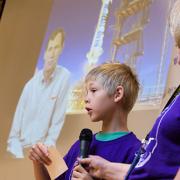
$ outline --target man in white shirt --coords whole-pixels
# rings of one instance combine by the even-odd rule
[[[29,147],[38,142],[42,142],[48,146],[54,146],[58,137],[64,122],[66,108],[68,96],[70,74],[68,70],[61,66],[57,65],[58,59],[62,51],[64,43],[64,32],[62,29],[58,29],[52,33],[49,39],[44,56],[44,67],[27,82],[24,88],[18,103],[14,117],[13,122],[8,141],[7,151],[11,152],[17,158],[24,158],[23,151],[23,147]]]

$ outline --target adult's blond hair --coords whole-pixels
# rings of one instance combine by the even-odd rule
[[[131,69],[130,67],[125,64],[115,63],[105,63],[94,68],[86,75],[85,82],[86,83],[92,80],[96,80],[101,83],[101,84],[105,90],[106,90],[109,95],[113,95],[115,92],[117,87],[121,85],[124,89],[124,95],[122,99],[122,108],[127,112],[131,111],[137,98],[139,89],[139,83],[135,74]]]

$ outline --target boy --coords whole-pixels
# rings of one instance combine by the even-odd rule
[[[94,134],[93,139],[91,145],[89,154],[94,155],[98,155],[110,161],[115,162],[131,163],[134,157],[135,152],[137,151],[140,145],[140,142],[132,132],[129,132],[127,125],[127,120],[128,114],[131,110],[136,100],[138,93],[139,88],[139,84],[136,77],[128,66],[124,64],[114,63],[108,63],[99,66],[91,70],[87,75],[85,79],[86,94],[85,99],[85,107],[92,122],[102,121],[102,131],[98,133]],[[73,168],[79,154],[80,147],[80,143],[78,140],[70,149],[68,153],[64,158],[65,161],[69,169],[62,175],[57,178],[58,180],[63,179],[70,179],[72,176],[72,179],[92,179],[88,173],[88,171],[78,164],[75,168]],[[48,151],[46,147],[42,145],[36,145],[30,152],[30,159],[33,160],[35,167],[35,171],[41,172],[36,169],[42,170],[43,167],[42,164],[43,163],[49,164],[50,160],[48,157]],[[40,164],[37,165],[36,161],[43,162]],[[42,175],[46,174],[43,171]]]

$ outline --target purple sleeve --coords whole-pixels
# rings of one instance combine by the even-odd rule
[[[72,170],[74,164],[78,156],[79,152],[79,141],[76,141],[71,147],[67,154],[64,156],[64,160],[68,168],[69,169],[57,178],[55,179],[57,180],[61,180],[70,179],[66,177],[69,177]]]

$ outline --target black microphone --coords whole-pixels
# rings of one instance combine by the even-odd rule
[[[80,145],[80,158],[87,158],[89,153],[89,149],[91,144],[93,134],[91,130],[86,128],[84,129],[82,129],[82,130],[79,137]]]

